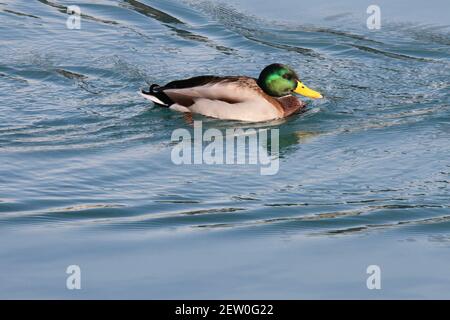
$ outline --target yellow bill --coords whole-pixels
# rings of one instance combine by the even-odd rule
[[[323,98],[323,97],[320,93],[309,88],[301,82],[299,80],[296,89],[293,91],[296,93],[304,96],[307,97],[315,99]]]

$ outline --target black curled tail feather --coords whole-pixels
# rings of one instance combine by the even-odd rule
[[[164,106],[170,107],[170,106],[174,104],[174,103],[167,94],[164,93],[164,88],[160,86],[157,84],[153,84],[149,87],[149,91],[142,90],[142,93],[146,95],[150,95],[155,97],[159,99],[160,101],[164,103]]]

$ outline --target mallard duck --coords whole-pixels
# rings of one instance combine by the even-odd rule
[[[258,79],[244,76],[229,76],[225,77],[211,76],[199,76],[188,79],[174,81],[162,86],[155,84],[151,85],[149,91],[142,90],[141,95],[158,105],[182,112],[196,113],[211,117],[222,119],[255,122],[284,118],[305,107],[305,103],[297,99],[292,93],[296,93],[313,99],[322,98],[321,94],[305,86],[294,71],[288,66],[280,64],[272,64],[263,69]]]

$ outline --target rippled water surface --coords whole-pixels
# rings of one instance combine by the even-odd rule
[[[448,1],[431,1],[424,10],[419,1],[381,1],[382,24],[380,30],[367,30],[367,2],[351,1],[340,5],[319,1],[306,7],[305,1],[284,0],[265,4],[254,0],[228,2],[216,1],[161,0],[94,1],[0,0],[0,283],[0,298],[446,298],[450,298],[450,93],[450,34]],[[137,94],[144,86],[202,74],[257,76],[263,67],[276,61],[294,66],[306,84],[324,93],[325,99],[308,102],[308,111],[283,121],[255,125],[197,117],[206,128],[280,128],[280,170],[276,176],[262,176],[256,166],[176,166],[170,159],[172,130],[193,127],[182,114],[155,107]],[[83,289],[75,292],[66,289],[66,267],[74,263],[82,268]],[[373,263],[382,269],[382,290],[366,289],[366,268]],[[67,6],[75,4],[82,10],[80,31],[66,28]]]

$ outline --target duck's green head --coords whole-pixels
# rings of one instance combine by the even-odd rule
[[[305,86],[299,79],[296,73],[288,66],[281,64],[271,64],[265,68],[261,73],[258,80],[258,84],[264,92],[273,97],[279,97],[291,94],[294,92],[313,99],[322,98],[321,94]]]

